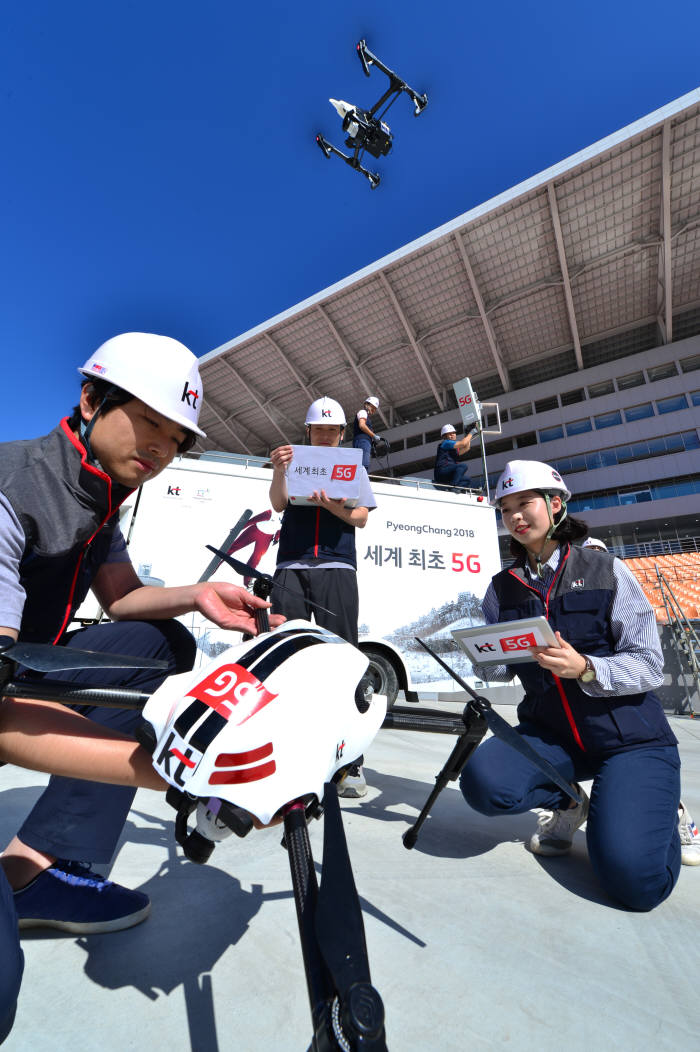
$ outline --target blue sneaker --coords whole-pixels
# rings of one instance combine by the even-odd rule
[[[52,866],[41,873],[26,887],[14,892],[14,902],[17,913],[19,928],[45,927],[78,934],[91,934],[118,931],[138,924],[148,916],[151,902],[146,894],[127,889],[92,872],[89,865],[80,862],[57,860]]]

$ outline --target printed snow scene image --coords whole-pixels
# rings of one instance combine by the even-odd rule
[[[467,656],[452,638],[451,631],[460,628],[478,627],[484,623],[480,598],[471,592],[460,592],[453,601],[447,601],[438,607],[434,607],[410,623],[402,626],[385,635],[386,639],[402,652],[413,681],[417,685],[444,679],[446,673],[416,640],[419,636],[437,653],[464,679],[471,684],[475,682],[471,664]],[[365,626],[360,626],[361,637]]]

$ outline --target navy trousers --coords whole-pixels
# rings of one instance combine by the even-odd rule
[[[273,588],[271,599],[273,612],[284,615],[288,620],[299,618],[315,622],[356,646],[358,641],[359,598],[356,573],[353,568],[316,568],[307,570],[293,569],[278,569],[274,575],[274,584],[280,584],[282,588]],[[315,602],[335,613],[328,613],[310,604]]]
[[[52,776],[48,785],[18,832],[21,840],[33,848],[62,859],[99,863],[110,863],[135,793],[135,789]],[[119,686],[151,693],[171,674],[187,671],[193,667],[196,651],[195,641],[190,632],[177,620],[147,622],[127,621],[95,625],[73,633],[67,643],[69,647],[165,660],[168,666],[166,671],[148,669],[91,669],[49,674],[50,679],[61,679],[99,686]],[[141,719],[139,711],[84,706],[79,711],[95,722],[130,735]]]
[[[455,488],[461,488],[468,489],[472,488],[467,466],[463,464],[455,464],[453,467],[441,470],[439,474],[434,473],[434,481],[443,485],[449,485]]]
[[[3,871],[0,866],[0,1045],[4,1041],[11,1029],[14,1020],[24,963],[23,953],[20,946],[18,927],[12,893]]]
[[[371,455],[371,451],[372,441],[369,436],[362,435],[357,437],[353,440],[353,447],[362,450],[362,463],[366,470],[369,471]]]
[[[589,856],[595,874],[608,895],[619,903],[633,910],[649,911],[666,899],[673,889],[680,873],[680,839],[678,829],[678,808],[680,797],[680,760],[676,746],[650,744],[601,757],[588,757],[574,746],[570,750],[533,724],[520,724],[516,730],[569,781],[593,780],[586,831]],[[485,815],[520,814],[533,808],[566,809],[570,799],[521,755],[494,737],[479,746],[463,769],[459,787],[471,808]]]

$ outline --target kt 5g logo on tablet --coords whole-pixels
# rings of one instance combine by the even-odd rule
[[[515,636],[504,637],[499,640],[501,648],[504,652],[509,652],[527,650],[538,645],[533,632],[528,633]]]

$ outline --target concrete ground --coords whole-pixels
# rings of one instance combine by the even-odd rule
[[[371,787],[365,799],[342,802],[346,832],[363,910],[373,981],[385,1004],[387,1043],[392,1052],[456,1052],[507,1048],[548,1052],[622,1048],[638,1051],[699,1047],[700,1039],[697,1004],[700,868],[683,867],[673,896],[649,915],[625,912],[604,899],[592,875],[581,830],[570,857],[546,860],[531,855],[523,846],[535,824],[534,814],[491,820],[469,811],[454,783],[442,793],[412,852],[405,850],[400,837],[419,811],[454,743],[450,736],[381,730],[367,755],[365,772]],[[220,844],[207,867],[194,866],[175,853],[172,812],[158,793],[138,792],[111,877],[150,894],[154,906],[148,922],[126,932],[81,938],[28,931],[23,939],[26,967],[16,1024],[4,1047],[9,1052],[123,1052],[147,1047],[199,1052],[222,1050],[301,1052],[309,1046],[311,1026],[287,860],[277,828]],[[44,784],[44,777],[6,767],[0,770],[0,841],[7,842]],[[670,717],[682,747],[684,799],[700,819],[700,720]],[[321,860],[323,822],[314,822],[310,831],[315,859]]]

